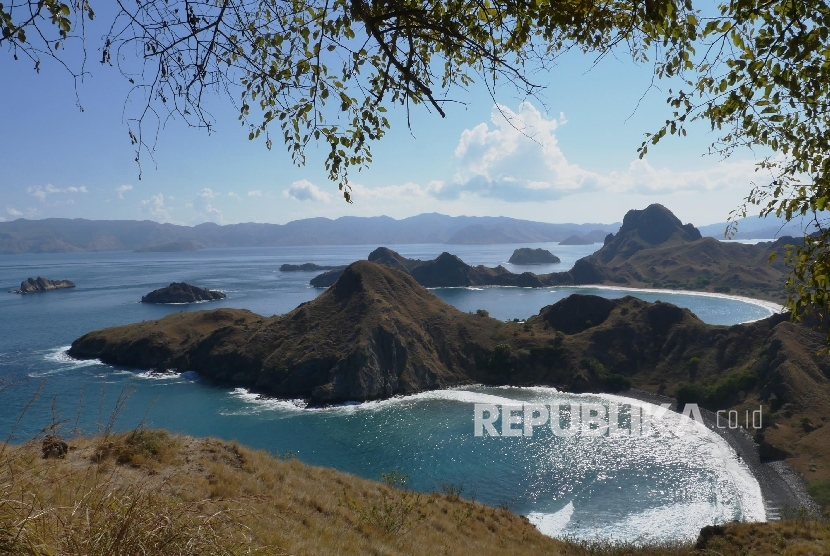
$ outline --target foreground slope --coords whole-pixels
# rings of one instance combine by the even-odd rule
[[[5,499],[0,512],[0,552],[21,555],[61,554],[66,556],[128,554],[198,556],[209,554],[318,555],[322,554],[447,555],[677,556],[718,554],[722,556],[784,554],[820,555],[830,553],[830,531],[826,524],[800,521],[770,524],[733,523],[704,529],[696,544],[613,546],[603,543],[574,543],[545,537],[520,515],[460,498],[451,491],[419,494],[406,490],[400,476],[388,475],[384,483],[370,481],[330,469],[312,467],[285,455],[278,457],[219,440],[174,436],[162,431],[138,430],[122,434],[70,439],[71,450],[61,459],[41,459],[41,446],[33,443],[18,447],[5,446],[0,453],[0,489]]]

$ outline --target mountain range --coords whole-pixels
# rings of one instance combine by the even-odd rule
[[[209,223],[187,226],[149,221],[68,219],[52,218],[40,220],[19,219],[0,223],[0,254],[127,250],[150,251],[177,251],[204,248],[318,245],[425,244],[481,244],[563,242],[600,242],[609,233],[617,230],[621,223],[601,224],[557,224],[502,217],[448,216],[435,213],[428,213],[398,220],[386,216],[372,217],[310,218],[282,224],[247,223],[224,225]],[[770,239],[787,235],[800,236],[803,228],[801,221],[785,225],[781,219],[750,217],[740,221],[735,239]],[[726,226],[726,222],[698,227],[702,235],[722,239]]]
[[[185,245],[200,248],[290,246],[309,245],[358,245],[384,242],[392,244],[426,244],[430,243],[475,244],[559,242],[571,236],[591,233],[603,235],[618,228],[619,224],[557,224],[498,217],[449,216],[431,213],[398,220],[386,216],[372,217],[310,218],[282,224],[247,223],[224,225],[205,223],[194,226],[186,226],[148,221],[66,219],[18,220],[0,223],[0,253],[35,253],[122,250],[161,251],[176,250],[170,246]]]

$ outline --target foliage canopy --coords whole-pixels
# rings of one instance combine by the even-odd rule
[[[535,70],[549,66],[561,53],[574,48],[600,56],[622,51],[639,63],[653,63],[656,77],[680,80],[682,87],[669,93],[670,116],[661,128],[648,135],[639,150],[641,156],[668,134],[685,134],[689,121],[705,120],[717,134],[710,151],[726,158],[741,148],[760,149],[759,178],[733,218],[744,216],[750,204],[787,219],[809,214],[818,231],[788,253],[793,269],[788,285],[794,319],[813,312],[826,322],[830,316],[830,235],[823,218],[829,200],[830,138],[828,103],[830,96],[830,6],[823,0],[730,0],[715,9],[693,5],[692,0],[321,0],[137,0],[129,3],[117,0],[111,24],[100,40],[101,63],[116,66],[130,83],[143,108],[128,121],[138,163],[143,153],[152,153],[155,133],[146,124],[176,116],[195,126],[210,128],[214,122],[204,103],[207,94],[226,95],[237,108],[251,140],[262,138],[270,150],[273,131],[299,165],[309,144],[323,141],[329,147],[325,168],[349,201],[348,172],[372,163],[371,143],[382,138],[390,125],[385,113],[395,104],[410,109],[419,105],[442,116],[453,96],[478,80],[494,92],[495,83],[507,81],[524,94],[533,95],[541,89],[531,78]],[[88,0],[16,0],[0,6],[0,42],[17,57],[28,56],[39,70],[41,57],[54,57],[76,75],[84,73],[67,62],[62,50],[68,41],[84,38],[86,22],[96,16]]]

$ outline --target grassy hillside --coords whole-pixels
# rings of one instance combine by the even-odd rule
[[[402,477],[390,473],[383,482],[373,482],[328,469],[311,467],[289,457],[274,458],[269,454],[222,441],[169,435],[165,431],[138,430],[127,433],[71,440],[66,455],[44,459],[41,451],[60,442],[53,437],[18,447],[4,446],[0,461],[0,553],[20,555],[128,555],[281,554],[304,555],[336,554],[413,555],[465,554],[510,555],[649,555],[827,554],[830,550],[830,531],[826,524],[796,521],[773,524],[731,524],[710,530],[699,541],[700,550],[691,544],[637,547],[565,542],[542,536],[527,520],[508,511],[462,499],[449,488],[440,493],[416,493],[406,489]]]

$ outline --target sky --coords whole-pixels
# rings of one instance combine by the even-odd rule
[[[416,107],[409,130],[404,109],[390,112],[391,132],[373,147],[374,161],[368,170],[350,174],[353,204],[346,203],[322,168],[326,145],[310,149],[306,165],[298,168],[280,143],[269,152],[262,141],[249,141],[228,101],[210,100],[218,124],[210,134],[178,120],[168,121],[159,134],[153,161],[145,157],[140,178],[124,117],[135,107],[126,101],[129,85],[115,68],[98,64],[92,44],[87,76],[78,85],[77,100],[72,77],[51,62],[36,73],[29,61],[14,61],[8,52],[0,52],[0,103],[0,220],[62,218],[151,220],[181,224],[258,222],[283,223],[301,218],[385,215],[402,218],[426,212],[460,215],[506,216],[547,222],[606,223],[621,221],[626,211],[661,202],[685,222],[701,225],[725,221],[731,210],[738,208],[756,180],[754,153],[740,151],[725,161],[705,154],[714,136],[704,125],[692,125],[686,138],[669,137],[649,149],[648,157],[638,159],[637,150],[646,132],[655,131],[672,114],[666,102],[668,83],[652,83],[650,66],[638,66],[621,56],[595,60],[579,53],[568,54],[550,71],[534,75],[534,80],[546,87],[537,98],[521,98],[507,86],[497,89],[495,100],[479,84],[453,94],[446,118]]]

